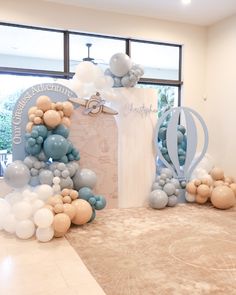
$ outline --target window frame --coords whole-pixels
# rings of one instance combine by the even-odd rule
[[[154,44],[158,45],[178,47],[179,49],[179,63],[178,80],[153,79],[147,78],[141,78],[139,82],[141,84],[148,84],[168,86],[178,86],[178,106],[182,105],[181,104],[181,86],[183,85],[182,76],[182,45],[180,44],[169,43],[153,41],[131,38],[120,37],[98,34],[81,32],[57,29],[48,28],[18,24],[14,24],[2,22],[0,22],[0,26],[8,26],[28,29],[46,31],[55,32],[59,32],[63,34],[64,62],[64,70],[62,71],[39,70],[33,69],[24,68],[2,67],[0,65],[0,74],[9,74],[29,76],[42,76],[56,78],[69,79],[73,77],[74,73],[69,71],[70,69],[70,35],[77,35],[95,37],[106,39],[110,39],[121,40],[125,41],[125,48],[126,54],[132,58],[131,46],[131,42],[137,42],[149,44]]]

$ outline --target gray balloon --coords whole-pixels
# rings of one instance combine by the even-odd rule
[[[165,208],[168,202],[168,197],[166,193],[164,191],[160,190],[156,190],[152,191],[149,197],[149,203],[150,207],[154,208],[155,209],[161,209]]]
[[[173,176],[173,172],[168,168],[162,168],[161,170],[161,174],[165,174],[168,178],[172,178]]]
[[[21,161],[15,161],[13,162],[7,166],[4,174],[4,178],[6,182],[6,183],[15,188],[20,188],[25,186],[29,182],[30,178],[30,172],[27,166]]]
[[[35,186],[40,185],[39,176],[31,176],[29,184],[31,185],[29,186]]]
[[[172,207],[174,207],[178,202],[178,198],[174,195],[168,197],[168,201],[167,206]]]
[[[171,184],[172,183],[175,185],[176,189],[180,189],[180,184],[178,179],[174,178],[172,178],[171,180]]]
[[[52,171],[48,170],[42,170],[39,174],[39,180],[41,184],[47,184],[51,186],[53,182],[53,176],[54,178]]]
[[[69,171],[70,175],[70,177],[73,177],[77,171],[78,169],[79,171],[79,165],[75,162],[69,162],[66,166]]]
[[[72,189],[74,186],[72,179],[69,177],[65,178],[60,178],[60,185],[61,189],[68,188],[68,189]]]
[[[96,184],[97,178],[96,174],[92,170],[83,168],[85,169],[78,170],[74,176],[73,179],[74,187],[77,191],[78,190],[83,187],[88,187],[92,189],[94,188]]]
[[[161,191],[162,188],[159,184],[158,182],[154,182],[152,186],[152,191],[155,190],[160,189]]]
[[[166,193],[169,197],[170,196],[174,194],[175,194],[176,188],[174,184],[172,183],[166,183],[163,188],[163,189]]]

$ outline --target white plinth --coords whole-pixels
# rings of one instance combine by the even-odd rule
[[[120,208],[137,207],[146,205],[148,197],[150,193],[152,184],[155,177],[155,153],[153,141],[155,128],[157,121],[157,112],[154,111],[157,109],[157,92],[153,89],[123,88],[115,89],[115,96],[114,107],[118,110],[119,114],[117,117],[118,129],[118,204]]]

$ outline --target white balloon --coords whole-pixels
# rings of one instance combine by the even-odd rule
[[[50,209],[44,208],[40,208],[42,209],[37,210],[34,215],[34,221],[37,226],[41,228],[46,228],[51,226],[53,222],[54,216]]]
[[[36,232],[36,236],[38,240],[38,241],[43,242],[48,242],[53,238],[54,234],[54,229],[52,227],[49,227],[45,228],[37,228]]]
[[[12,208],[12,212],[17,220],[24,220],[30,218],[32,213],[32,205],[25,201],[21,201],[19,202],[14,204]]]
[[[76,77],[81,81],[85,83],[88,83],[93,82],[96,75],[96,67],[93,63],[86,61],[85,62],[81,62],[76,68]]]
[[[32,203],[32,207],[33,215],[37,210],[41,209],[45,204],[44,201],[40,200],[42,199],[38,199],[36,200]]]
[[[190,194],[186,192],[185,194],[185,198],[187,201],[192,203],[195,202],[195,195],[191,194]]]
[[[5,218],[10,212],[11,208],[10,204],[5,200],[6,199],[0,198],[0,230],[3,229],[3,223],[5,219]]]
[[[5,196],[5,200],[11,205],[12,205],[22,200],[22,194],[20,192],[16,192],[14,191]]]
[[[110,68],[111,73],[118,77],[122,77],[128,73],[132,66],[132,64],[131,60],[129,56],[123,53],[115,53],[111,58],[109,62]]]
[[[53,196],[53,191],[52,187],[46,184],[42,184],[42,185],[37,186],[35,190],[35,192],[38,196],[38,198],[44,201],[45,201],[51,196]]]
[[[31,238],[34,234],[35,230],[35,226],[33,222],[32,221],[27,219],[28,220],[23,220],[17,223],[16,226],[16,236],[20,238],[21,239],[27,239]]]
[[[11,233],[15,233],[15,229],[16,227],[17,221],[14,215],[12,214],[8,214],[5,218],[3,222],[3,228],[6,232]]]

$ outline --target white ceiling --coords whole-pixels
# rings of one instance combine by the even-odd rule
[[[192,0],[191,4],[183,5],[180,0],[44,0],[42,1],[61,3],[67,5],[71,5],[101,10],[110,11],[133,15],[145,16],[160,19],[206,26],[213,24],[236,13],[236,0]]]

